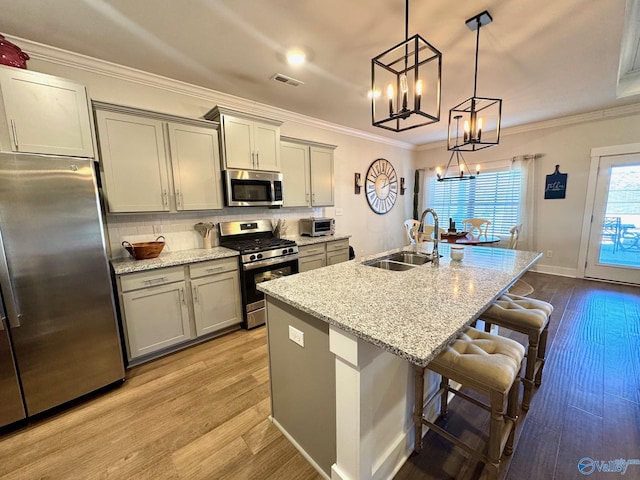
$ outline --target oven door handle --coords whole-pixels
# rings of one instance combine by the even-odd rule
[[[291,261],[298,261],[298,254],[293,254],[295,255],[290,255],[278,257],[252,262],[247,264],[243,264],[243,270],[246,271],[254,270],[266,266],[270,266],[274,265],[287,263]]]

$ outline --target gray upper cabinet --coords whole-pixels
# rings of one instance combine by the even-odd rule
[[[222,184],[220,168],[218,138],[215,123],[171,117],[123,107],[108,106],[94,102],[99,148],[108,208],[111,213],[129,212],[179,211],[217,209],[222,208]]]
[[[284,181],[283,190],[285,207],[301,207],[334,206],[334,154],[335,146],[322,144],[286,137],[281,137],[280,147],[281,151],[281,162]]]
[[[282,122],[252,115],[218,106],[217,106],[205,114],[204,118],[215,121],[220,122],[220,133],[222,160],[225,169],[258,170],[279,172],[281,168],[280,149],[280,126]]]
[[[3,151],[85,157],[95,157],[90,120],[90,112],[86,88],[80,84],[53,76],[12,67],[0,66],[0,146]]]

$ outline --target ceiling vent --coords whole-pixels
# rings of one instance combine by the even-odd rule
[[[293,86],[298,86],[303,84],[305,83],[301,81],[287,76],[279,73],[277,73],[272,77],[272,81],[273,80],[286,84]]]

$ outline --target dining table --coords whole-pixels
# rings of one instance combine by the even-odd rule
[[[469,233],[464,236],[457,237],[442,235],[441,237],[441,241],[447,243],[453,243],[465,245],[481,245],[486,244],[497,243],[501,240],[500,237],[487,235],[473,235]]]

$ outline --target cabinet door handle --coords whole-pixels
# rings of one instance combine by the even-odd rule
[[[175,196],[176,200],[176,203],[179,208],[180,206],[181,208],[182,204],[181,194],[179,190],[176,190]]]
[[[216,272],[224,269],[224,267],[220,266],[216,267],[207,268],[206,271],[208,273],[214,273]]]
[[[259,168],[259,151],[256,151],[256,168]]]
[[[168,197],[168,193],[167,189],[164,189],[163,192],[163,205],[168,207],[169,203]]]
[[[180,288],[179,290],[179,294],[181,301],[181,303],[186,305],[185,296],[184,288]]]
[[[315,193],[313,193],[312,196],[312,203],[315,204]]]
[[[144,283],[148,285],[152,285],[166,282],[168,279],[168,277],[164,276],[162,277],[154,278],[152,279],[144,280]]]
[[[195,286],[192,286],[193,298],[195,303],[199,303],[198,300],[198,295],[197,286],[193,285]]]
[[[12,134],[14,145],[16,150],[18,150],[19,146],[18,145],[18,140],[17,133],[16,129],[15,122],[12,118],[10,121],[11,126]]]

